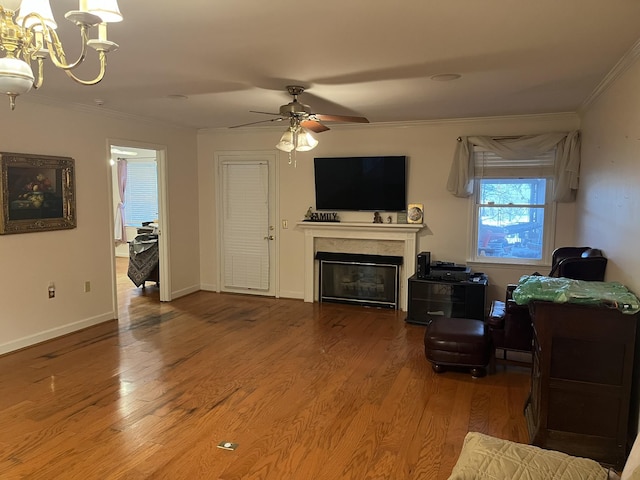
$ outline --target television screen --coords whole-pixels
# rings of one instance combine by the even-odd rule
[[[406,156],[377,156],[375,157],[348,157],[314,158],[316,210],[381,211],[406,211]]]

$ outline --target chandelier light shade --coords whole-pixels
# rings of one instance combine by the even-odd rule
[[[50,28],[57,29],[57,24],[54,19],[51,7],[48,1],[36,0],[22,0],[20,6],[18,14],[16,18],[16,24],[25,26],[24,28],[28,29],[33,27],[35,31],[42,31],[41,22],[45,23]]]
[[[86,10],[91,13],[100,17],[103,22],[109,23],[120,22],[123,18],[121,14],[116,0],[86,0]]]
[[[0,59],[0,92],[9,96],[11,109],[15,109],[15,100],[17,96],[28,92],[33,88],[39,88],[43,82],[44,60],[48,57],[56,67],[61,69],[73,80],[84,85],[95,85],[103,79],[106,72],[106,54],[117,49],[119,45],[107,39],[107,23],[123,21],[116,0],[80,0],[78,10],[67,12],[64,17],[80,29],[81,51],[76,60],[72,62],[68,62],[61,42],[56,32],[57,26],[48,0],[23,0],[19,2],[12,0],[0,0],[0,54],[5,54]],[[84,80],[79,78],[71,71],[84,62],[88,46],[97,51],[100,68],[94,79]],[[98,38],[89,38],[89,32],[92,26],[98,26]],[[37,67],[35,76],[31,67],[32,62]]]

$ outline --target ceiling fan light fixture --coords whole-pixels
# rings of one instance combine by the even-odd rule
[[[308,130],[299,126],[290,126],[283,134],[279,143],[275,146],[280,150],[289,153],[295,150],[303,152],[310,151],[318,145],[318,140],[314,138]]]
[[[276,146],[276,148],[287,153],[292,151],[295,147],[295,140],[293,131],[291,129],[287,129],[282,136],[279,143]]]
[[[311,134],[307,129],[301,127],[297,134],[297,142],[296,151],[310,151],[318,145],[318,141]]]

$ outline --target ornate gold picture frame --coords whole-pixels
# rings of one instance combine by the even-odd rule
[[[76,228],[75,188],[75,163],[73,158],[30,154],[0,152],[0,196],[2,203],[0,214],[0,234],[24,233]]]

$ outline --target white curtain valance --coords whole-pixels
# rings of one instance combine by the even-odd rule
[[[577,190],[580,161],[580,138],[578,131],[566,133],[552,133],[515,137],[495,137],[479,136],[459,137],[447,184],[447,190],[454,195],[460,197],[467,197],[473,194],[473,179],[477,178],[474,159],[474,146],[491,152],[503,158],[511,160],[528,160],[555,149],[554,172],[554,185],[553,200],[559,202],[571,202],[575,200],[575,194]]]

